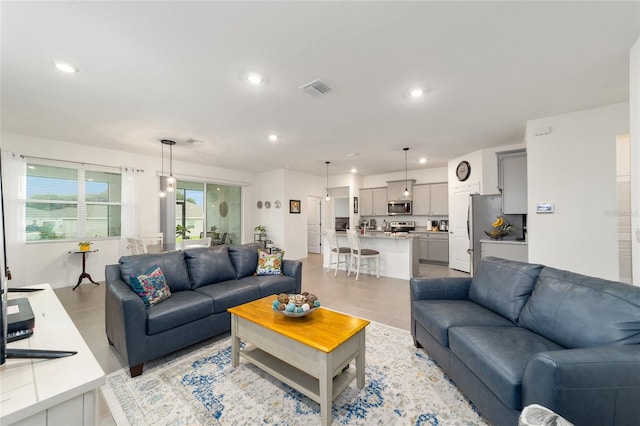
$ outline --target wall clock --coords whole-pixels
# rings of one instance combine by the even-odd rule
[[[470,175],[471,171],[470,163],[466,161],[461,161],[458,165],[456,169],[456,175],[459,181],[464,181],[468,179]]]

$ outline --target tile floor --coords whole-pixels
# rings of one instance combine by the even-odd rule
[[[404,280],[385,278],[376,279],[375,275],[361,274],[357,282],[353,274],[347,278],[345,271],[338,271],[337,277],[322,267],[322,255],[311,254],[303,260],[303,274],[302,285],[303,291],[308,291],[317,295],[323,306],[370,320],[408,330],[410,318],[408,281]],[[112,373],[126,366],[112,347],[108,344],[105,333],[104,292],[106,286],[84,283],[74,292],[71,287],[56,289],[55,292],[106,374]],[[420,264],[420,276],[429,278],[467,276],[468,274],[450,269],[444,266]],[[100,406],[100,424],[104,426],[116,424],[102,400]]]

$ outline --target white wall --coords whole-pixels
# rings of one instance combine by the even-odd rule
[[[632,212],[631,219],[632,239],[633,284],[640,287],[640,38],[631,49],[630,58],[630,127],[631,149],[631,206]]]
[[[60,141],[2,132],[2,150],[24,155],[94,163],[112,166],[129,166],[145,170],[136,176],[137,224],[138,233],[159,231],[159,180],[158,173],[161,167],[161,147],[158,141],[158,151],[147,156],[106,149],[100,149]],[[7,250],[8,264],[11,268],[13,277],[12,287],[42,283],[50,283],[54,288],[75,285],[81,272],[81,256],[67,254],[78,247],[75,241],[60,242],[24,243],[14,250]],[[174,161],[173,169],[175,177],[190,179],[198,178],[212,182],[245,185],[253,183],[253,175],[245,172],[202,165]],[[124,243],[120,240],[95,241],[93,247],[100,251],[87,255],[87,271],[96,282],[104,280],[104,265],[116,263],[120,256],[127,254]],[[22,226],[23,218],[5,217],[5,226],[10,227]],[[247,197],[253,197],[251,186],[243,186],[243,203],[247,203]],[[252,239],[251,230],[247,233],[246,219],[243,212],[243,231],[246,238]]]
[[[528,225],[529,261],[607,279],[617,280],[619,275],[618,264],[617,205],[616,160],[616,135],[627,133],[629,129],[629,104],[623,103],[594,109],[528,121],[526,133],[528,180]],[[536,204],[541,202],[553,203],[555,212],[551,214],[535,214]],[[536,137],[533,132],[540,127],[551,127],[553,133]]]
[[[285,258],[292,259],[299,259],[306,258],[308,250],[307,223],[308,209],[306,203],[309,196],[322,198],[323,202],[322,208],[325,209],[324,202],[326,180],[321,177],[289,170],[285,170],[284,189],[287,199],[286,209],[283,210],[285,227],[284,232],[284,238]],[[289,214],[288,199],[301,200],[301,214]]]

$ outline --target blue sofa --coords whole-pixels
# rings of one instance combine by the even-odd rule
[[[489,257],[482,260],[477,273],[473,278],[410,279],[411,329],[415,346],[423,347],[491,423],[498,425],[517,425],[520,412],[527,405],[538,404],[548,408],[577,425],[637,425],[640,420],[640,288],[625,284],[581,275],[544,266]]]
[[[211,248],[197,248],[158,254],[149,254],[120,257],[119,264],[107,265],[105,270],[106,280],[105,317],[107,338],[127,363],[132,377],[142,374],[144,362],[161,356],[230,330],[230,316],[228,308],[278,293],[296,294],[301,292],[302,262],[286,260],[282,262],[283,275],[255,275],[258,259],[258,244],[216,246]],[[162,270],[171,292],[171,297],[146,309],[142,299],[130,287],[130,276],[143,274],[157,264]]]

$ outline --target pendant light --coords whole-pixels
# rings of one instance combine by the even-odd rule
[[[408,180],[407,173],[408,175],[407,168],[407,157],[409,148],[407,147],[403,148],[403,149],[405,153],[405,184],[404,197],[409,197],[410,193],[408,189]]]
[[[325,199],[327,202],[330,201],[331,197],[330,197],[328,189],[329,189],[329,166],[330,162],[328,161],[325,162],[326,166],[326,194]]]
[[[177,142],[170,140],[165,139],[161,140],[162,146],[162,166],[161,177],[164,178],[164,146],[167,145],[170,147],[170,175],[162,182],[161,180],[161,189],[159,193],[159,197],[165,197],[167,192],[173,192],[175,189],[175,183],[176,181],[172,173],[172,147]]]

